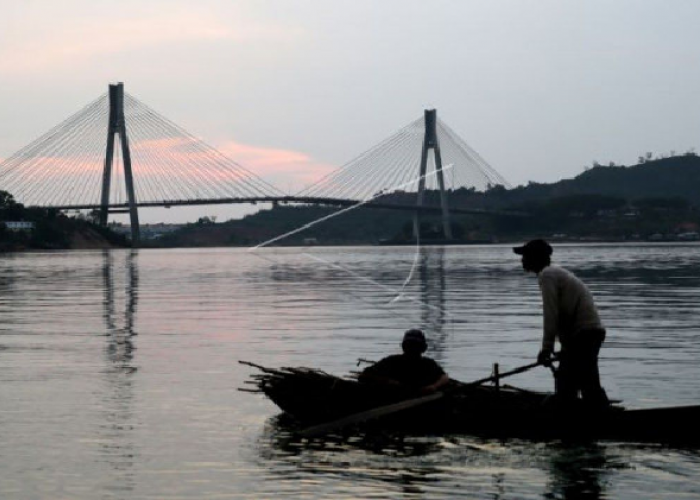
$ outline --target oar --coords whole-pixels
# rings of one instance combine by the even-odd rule
[[[299,435],[303,437],[313,437],[328,433],[328,432],[361,422],[394,413],[440,399],[444,395],[441,391],[428,395],[395,403],[360,412],[329,422],[309,427],[299,432]]]
[[[444,392],[438,392],[428,395],[391,404],[360,412],[329,422],[309,427],[299,432],[299,435],[303,437],[313,437],[325,434],[331,431],[369,420],[398,412],[440,399],[444,396]],[[542,363],[536,362],[502,373],[461,385],[462,388],[476,386],[503,378],[521,373],[540,365]]]
[[[462,384],[461,387],[468,387],[481,385],[488,382],[494,382],[503,378],[522,373],[543,364],[544,363],[536,362],[517,368],[510,371],[494,375],[472,382]],[[559,353],[555,353],[552,357],[553,361],[557,359]]]

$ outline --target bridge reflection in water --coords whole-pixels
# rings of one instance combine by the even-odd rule
[[[106,344],[105,352],[106,366],[104,370],[104,389],[101,394],[100,410],[103,414],[98,432],[98,440],[100,444],[101,460],[108,464],[113,471],[105,485],[105,489],[121,496],[130,494],[136,486],[136,464],[140,461],[138,443],[135,435],[137,425],[135,415],[134,401],[136,389],[134,385],[138,369],[134,359],[136,330],[135,326],[138,298],[138,250],[119,251],[103,250],[102,255],[102,275],[104,295],[103,305],[104,313]]]

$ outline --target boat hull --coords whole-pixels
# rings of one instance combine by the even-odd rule
[[[422,434],[469,434],[493,437],[519,437],[541,439],[603,439],[625,441],[652,442],[694,447],[700,446],[700,406],[673,407],[630,410],[617,406],[595,411],[579,405],[562,406],[552,394],[535,392],[508,386],[473,386],[453,381],[442,396],[433,401],[374,419],[362,419],[364,429],[377,429]],[[361,383],[354,379],[342,378],[307,368],[288,368],[277,370],[252,365],[265,371],[251,382],[283,411],[293,417],[300,428],[332,421],[380,407],[415,398],[418,394],[402,393]]]

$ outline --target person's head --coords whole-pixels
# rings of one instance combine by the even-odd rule
[[[425,336],[421,330],[417,329],[411,329],[406,331],[403,338],[402,347],[404,355],[420,357],[427,349],[427,344]]]
[[[553,251],[552,247],[544,240],[540,239],[536,239],[528,242],[525,245],[513,248],[514,252],[522,256],[522,265],[525,271],[539,273],[541,270],[550,265]]]

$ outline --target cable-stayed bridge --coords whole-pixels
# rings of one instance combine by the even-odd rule
[[[109,86],[107,92],[8,158],[0,164],[0,190],[8,191],[24,206],[53,208],[61,210],[95,209],[100,211],[100,221],[106,225],[109,213],[130,213],[133,243],[138,245],[139,235],[138,207],[142,207],[266,202],[314,204],[343,207],[361,203],[373,207],[415,211],[417,228],[419,212],[439,211],[443,214],[445,237],[450,237],[449,212],[481,213],[477,210],[450,208],[447,196],[450,191],[463,187],[481,190],[496,184],[508,186],[507,182],[451,129],[436,117],[436,110],[426,110],[425,115],[322,179],[293,196],[288,195],[124,91],[122,83]],[[425,189],[440,191],[440,207],[424,204]]]

